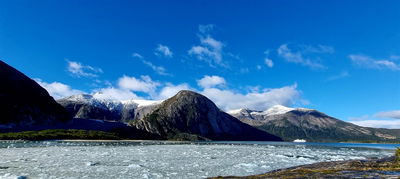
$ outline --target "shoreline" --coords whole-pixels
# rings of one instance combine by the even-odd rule
[[[204,141],[198,140],[200,141],[176,140],[158,140],[136,139],[48,139],[40,140],[18,139],[0,139],[0,142],[7,141],[57,141],[78,142],[119,142],[117,141],[124,142],[169,142],[190,143],[207,143],[207,142],[219,144],[236,144],[236,143],[240,144],[244,143],[260,145],[270,145],[270,143],[279,144],[284,144],[305,145],[325,145],[329,146],[329,144],[347,144],[352,145],[350,144],[363,145],[398,145],[398,147],[400,147],[400,143],[376,143],[354,142],[306,142],[302,143],[287,141]],[[353,146],[349,146],[347,147],[351,147]]]
[[[339,147],[345,147],[352,148],[350,147],[361,148],[377,149],[386,150],[396,150],[396,148],[400,148],[400,143],[364,143],[360,142],[358,143],[340,142],[334,143],[336,142],[310,142],[302,143],[281,141],[277,142],[278,141],[190,141],[168,140],[158,140],[136,139],[48,139],[40,140],[18,139],[0,139],[0,142],[12,142],[20,141],[43,142],[47,141],[64,142],[137,142],[160,143],[169,143],[194,144],[192,143],[201,144],[209,143],[214,144],[237,145],[293,145],[326,146],[334,146],[338,147],[337,144],[343,144]],[[382,147],[378,145],[386,146],[387,147]],[[377,147],[372,147],[375,146]]]
[[[386,158],[377,159],[361,160],[335,161],[327,162],[321,162],[310,164],[274,170],[269,172],[254,175],[246,176],[223,176],[211,177],[207,179],[246,179],[269,178],[294,178],[292,179],[301,178],[378,178],[400,178],[400,166],[398,163],[397,166],[393,165],[394,157],[388,157]]]
[[[211,177],[207,179],[246,179],[269,178],[290,178],[294,179],[299,178],[400,178],[400,148],[398,148],[395,153],[395,156],[381,158],[379,159],[353,160],[340,161],[320,162],[304,165],[297,166],[270,171],[265,173],[247,176],[223,176]]]

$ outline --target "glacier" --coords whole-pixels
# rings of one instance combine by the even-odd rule
[[[0,178],[100,178],[200,178],[231,175],[242,176],[263,173],[277,169],[325,161],[334,161],[383,157],[393,155],[393,150],[343,146],[339,145],[299,145],[292,143],[264,143],[247,143],[243,142],[225,143],[202,142],[198,143],[184,142],[106,142],[46,141],[41,142],[7,141],[0,141]]]

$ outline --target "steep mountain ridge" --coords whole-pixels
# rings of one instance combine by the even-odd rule
[[[280,138],[259,130],[241,122],[237,119],[220,110],[211,100],[200,94],[191,91],[183,90],[178,93],[174,96],[166,100],[157,107],[154,111],[143,118],[132,121],[131,125],[136,127],[161,136],[164,136],[168,139],[176,139],[199,138],[215,140],[268,140],[279,141]]]
[[[160,101],[138,100],[130,100],[122,101],[105,99],[97,98],[95,96],[87,94],[81,94],[75,95],[57,100],[57,102],[67,109],[68,112],[75,118],[90,119],[94,119],[110,121],[118,121],[122,122],[132,120],[137,116],[143,116],[153,110],[150,110],[162,102]]]
[[[265,111],[257,111],[245,109],[229,111],[229,113],[241,121],[257,128],[278,136],[287,141],[292,141],[296,139],[305,139],[308,141],[322,142],[355,141],[388,141],[386,142],[400,141],[400,130],[390,129],[383,129],[363,127],[334,118],[327,115],[316,110],[301,108],[290,108],[282,106],[275,106]]]
[[[37,83],[22,73],[0,60],[0,83],[2,84],[0,87],[0,130],[4,129],[42,125],[42,126],[51,125],[61,122],[65,122],[70,121],[71,117],[64,108],[60,105],[50,96],[48,92]]]
[[[0,61],[0,80],[1,84],[0,89],[0,132],[10,132],[33,131],[37,134],[39,130],[54,129],[73,129],[92,130],[112,132],[122,138],[139,139],[161,139],[161,137],[129,126],[123,123],[86,119],[73,119],[66,109],[54,100],[45,89],[36,82],[2,61]],[[91,105],[101,109],[108,109],[112,111],[121,109],[121,105],[117,103],[105,101],[101,103],[96,103],[92,101]],[[91,96],[84,95],[76,96],[74,100],[85,104]],[[41,139],[52,138],[52,136],[41,136]],[[62,135],[67,138],[71,136],[65,133]],[[17,134],[13,137],[22,137]],[[86,137],[84,135],[80,137]]]

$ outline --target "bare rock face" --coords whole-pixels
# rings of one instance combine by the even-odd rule
[[[159,104],[152,104],[154,105],[141,106],[137,107],[135,112],[134,115],[134,119],[137,120],[142,119],[147,115],[151,113],[155,110],[161,105]]]
[[[89,119],[93,119],[111,121],[118,121],[122,120],[122,114],[123,106],[120,102],[104,101],[99,100],[95,99],[92,95],[86,94],[78,94],[80,95],[75,95],[61,99],[56,101],[63,106],[74,118]],[[126,110],[124,112],[124,117],[130,117],[130,111]]]
[[[13,128],[43,125],[51,125],[56,123],[69,121],[71,118],[67,111],[50,96],[47,91],[34,81],[17,70],[0,60],[0,81],[2,85],[0,87],[0,130]]]
[[[92,95],[86,94],[81,94],[70,96],[56,101],[63,106],[74,118],[85,119],[91,119],[107,121],[120,122],[128,122],[135,119],[139,119],[143,118],[146,114],[150,113],[160,104],[156,101],[154,102],[148,101],[149,104],[139,104],[135,102],[135,100],[120,101],[105,99],[98,99]]]
[[[136,127],[161,136],[165,136],[167,139],[188,140],[193,139],[193,135],[198,137],[193,140],[200,139],[223,140],[245,140],[280,141],[280,138],[252,127],[239,121],[239,120],[220,110],[218,108],[213,102],[204,96],[191,91],[184,90],[162,103],[151,113],[145,116],[144,118],[132,121],[131,125]]]
[[[278,136],[287,141],[292,141],[296,139],[304,139],[308,141],[321,142],[333,142],[356,141],[384,141],[391,142],[400,141],[400,130],[394,129],[383,129],[363,127],[334,118],[327,115],[316,110],[300,108],[289,108],[282,106],[275,106],[265,111],[257,111],[245,109],[232,111],[229,113],[233,116],[237,118],[241,121],[257,128]]]

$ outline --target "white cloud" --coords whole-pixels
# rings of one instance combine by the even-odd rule
[[[144,64],[149,67],[158,74],[160,75],[167,76],[172,76],[171,74],[167,73],[165,68],[163,66],[159,66],[155,65],[151,62],[144,59],[144,58],[141,54],[137,53],[133,53],[132,56],[133,58],[137,58],[138,59]]]
[[[155,65],[149,61],[143,60],[142,59],[143,64],[147,65],[149,67],[158,74],[160,75],[167,76],[171,76],[171,74],[167,73],[165,68],[163,66],[159,66]]]
[[[171,97],[178,93],[179,91],[184,90],[191,90],[191,89],[189,85],[185,83],[177,85],[174,85],[170,83],[167,83],[165,87],[162,88],[159,94],[158,99],[166,99]]]
[[[200,45],[192,46],[192,47],[188,52],[189,55],[193,55],[194,56],[199,60],[207,62],[211,67],[219,66],[223,67],[227,67],[227,66],[223,61],[223,51],[224,43],[213,38],[209,33],[213,28],[215,26],[211,25],[200,25],[199,28],[200,33],[199,35],[200,41]]]
[[[199,32],[205,34],[210,33],[215,27],[216,26],[212,24],[209,24],[205,25],[199,25]]]
[[[204,89],[201,93],[206,96],[212,100],[221,108],[226,111],[235,109],[244,108],[252,109],[257,110],[265,110],[274,105],[280,104],[281,105],[290,106],[297,103],[300,98],[300,91],[297,90],[297,86],[295,83],[294,85],[282,87],[282,88],[269,89],[265,89],[261,91],[255,91],[245,94],[240,93],[229,90],[223,90],[215,88],[208,88]]]
[[[360,117],[350,117],[348,122],[350,122],[357,125],[366,127],[381,128],[385,128],[400,129],[400,110],[394,110],[392,111],[387,111],[379,112],[373,115],[372,118],[368,115],[364,115]],[[373,119],[375,118],[384,118],[382,119]]]
[[[146,76],[141,76],[140,79],[134,77],[124,76],[118,79],[118,85],[121,89],[125,89],[134,91],[143,92],[151,94],[154,94],[156,90],[156,88],[161,84],[157,82],[152,80],[149,76],[145,75]]]
[[[169,47],[161,44],[158,44],[158,46],[155,50],[154,54],[157,56],[171,58],[173,56],[173,52],[171,51]]]
[[[143,56],[140,54],[135,52],[135,53],[132,54],[132,57],[136,58],[143,59]]]
[[[391,111],[387,111],[379,112],[375,114],[374,113],[374,117],[379,118],[385,118],[400,119],[400,110],[395,110]]]
[[[269,58],[270,50],[265,50],[264,53],[265,54],[264,63],[268,66],[266,67],[272,68],[274,64],[272,60]],[[262,67],[258,68],[261,69],[261,68]]]
[[[274,105],[280,104],[281,105],[290,106],[298,103],[305,104],[307,101],[300,98],[301,92],[297,90],[297,84],[280,88],[270,89],[262,89],[258,86],[254,87],[249,87],[251,92],[243,93],[238,92],[228,89],[220,89],[217,87],[225,86],[227,83],[223,77],[217,76],[210,76],[206,75],[201,79],[197,81],[198,85],[204,89],[198,92],[206,96],[216,103],[217,106],[226,111],[235,109],[244,108],[252,109],[257,110],[264,110]]]
[[[274,64],[272,60],[268,58],[267,59],[266,57],[264,61],[266,65],[270,68],[272,68]]]
[[[95,90],[93,95],[95,98],[102,99],[120,100],[139,99],[144,99],[140,97],[139,97],[134,93],[131,91],[127,89],[122,89],[110,87],[108,88],[106,88]]]
[[[188,84],[184,83],[176,85],[168,82],[164,83],[157,82],[152,80],[148,75],[140,76],[140,78],[127,76],[124,75],[118,79],[117,87],[111,86],[104,88],[97,89],[92,92],[95,97],[102,99],[122,100],[135,99],[144,99],[159,100],[163,100],[173,96],[181,90],[193,90]],[[136,92],[144,92],[138,96]]]
[[[342,71],[341,73],[336,75],[330,76],[327,80],[327,81],[331,81],[347,77],[349,76],[349,73],[346,71]]]
[[[400,129],[400,120],[398,119],[394,119],[390,120],[367,120],[351,121],[347,121],[354,124],[365,127],[382,128]]]
[[[216,49],[217,51],[221,51],[224,45],[223,43],[217,40],[216,40],[210,36],[208,34],[206,37],[202,37],[200,38],[201,44],[211,47],[212,49]]]
[[[299,51],[294,51],[288,47],[288,44],[282,44],[277,50],[279,56],[288,62],[294,63],[296,64],[300,64],[304,66],[307,66],[313,69],[321,69],[325,68],[325,66],[321,64],[316,60],[314,60],[310,58],[306,58],[303,53],[305,53],[304,49],[303,49]]]
[[[352,54],[354,55],[349,55],[349,58],[352,60],[353,64],[359,67],[370,69],[381,69],[381,70],[385,69],[396,70],[400,70],[400,65],[395,63],[396,62],[390,60],[392,59],[394,60],[393,56],[388,59],[379,59],[381,60],[371,58],[371,57],[363,55],[356,55]]]
[[[79,90],[73,89],[68,85],[58,82],[54,82],[50,83],[44,82],[40,79],[34,79],[37,83],[47,90],[50,95],[54,98],[56,99],[60,99],[66,97],[77,94],[81,94],[85,92]]]
[[[262,66],[261,68],[261,65],[257,65],[256,68],[257,70],[261,70]]]
[[[97,77],[99,73],[103,73],[102,69],[93,67],[88,65],[84,65],[79,62],[73,61],[71,61],[67,60],[68,66],[67,65],[67,70],[73,75],[77,77]]]
[[[219,76],[211,76],[205,75],[202,79],[198,80],[197,79],[197,83],[200,87],[204,88],[208,88],[218,86],[222,86],[226,84],[226,82],[224,78]]]

